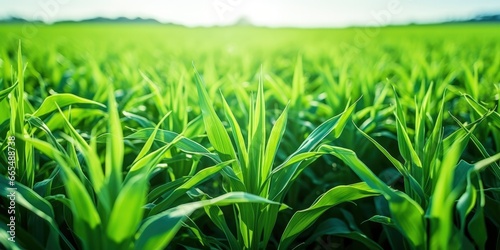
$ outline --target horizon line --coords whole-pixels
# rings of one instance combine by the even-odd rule
[[[247,17],[241,17],[234,22],[229,24],[201,25],[187,25],[180,23],[158,20],[158,18],[137,16],[132,17],[124,15],[111,17],[107,16],[96,16],[78,19],[62,19],[49,22],[45,22],[42,20],[32,20],[22,17],[13,15],[9,16],[0,17],[0,24],[11,23],[35,23],[49,25],[75,23],[121,23],[119,22],[125,23],[129,22],[129,24],[136,23],[166,25],[187,27],[191,28],[210,27],[226,27],[243,26],[269,28],[302,28],[306,29],[337,28],[373,27],[409,26],[420,25],[446,24],[461,23],[491,23],[500,22],[500,12],[498,13],[484,13],[475,15],[473,18],[447,19],[432,21],[418,21],[396,22],[387,23],[382,25],[375,25],[355,23],[342,25],[317,25],[305,26],[283,25],[260,25],[252,23]]]

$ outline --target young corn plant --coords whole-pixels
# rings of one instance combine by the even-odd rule
[[[473,248],[485,249],[486,233],[483,211],[485,204],[485,191],[481,180],[480,173],[489,167],[496,168],[498,173],[498,166],[495,162],[500,159],[500,153],[492,156],[485,154],[486,159],[470,164],[460,159],[469,140],[474,137],[472,133],[478,124],[491,115],[491,112],[479,112],[482,116],[480,120],[475,121],[467,126],[461,124],[461,128],[444,138],[442,130],[442,119],[444,107],[444,97],[432,131],[429,136],[425,137],[424,124],[424,114],[426,114],[426,104],[432,88],[430,88],[423,101],[417,105],[415,132],[413,143],[410,138],[405,122],[405,117],[400,103],[396,96],[396,117],[399,149],[404,160],[403,163],[392,156],[375,140],[360,130],[359,131],[377,147],[388,158],[404,179],[404,193],[393,189],[382,181],[357,157],[354,151],[340,147],[326,146],[322,148],[343,161],[364,181],[372,188],[384,196],[388,204],[378,204],[381,211],[386,205],[391,214],[379,214],[371,220],[384,223],[384,227],[392,227],[398,230],[398,234],[386,233],[394,248],[426,249]],[[399,233],[405,237],[407,243],[400,245],[396,244]],[[460,222],[458,226],[454,222],[454,214],[459,214]],[[467,216],[475,209],[473,218],[467,222]]]
[[[269,135],[266,134],[266,108],[264,96],[262,79],[260,80],[256,96],[251,98],[247,129],[248,129],[247,138],[244,138],[241,126],[237,121],[227,101],[222,96],[223,108],[234,141],[232,141],[221,120],[216,113],[212,102],[204,86],[204,82],[200,75],[196,72],[199,101],[208,138],[216,153],[223,161],[233,161],[222,173],[225,178],[224,189],[228,192],[248,192],[281,204],[286,194],[294,182],[305,168],[323,153],[317,152],[318,146],[326,136],[333,132],[335,138],[339,136],[354,109],[355,105],[347,106],[344,112],[326,121],[315,129],[305,140],[295,152],[279,165],[275,163],[275,157],[279,147],[281,139],[286,128],[288,107],[286,107],[273,126]],[[235,235],[229,228],[225,219],[226,215],[219,210],[207,210],[207,214],[217,227],[224,232],[231,248],[236,249],[266,249],[280,210],[279,206],[269,206],[265,204],[236,204],[234,213],[237,231]]]

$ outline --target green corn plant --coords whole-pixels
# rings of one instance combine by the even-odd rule
[[[481,249],[485,248],[485,233],[483,210],[485,197],[479,173],[489,166],[498,167],[495,163],[499,159],[500,153],[473,164],[469,164],[461,160],[461,156],[477,125],[491,114],[483,113],[481,119],[459,129],[446,137],[442,133],[442,120],[444,96],[434,128],[426,140],[423,134],[423,113],[425,113],[425,104],[429,95],[427,94],[422,104],[417,106],[415,135],[414,142],[410,139],[404,120],[401,104],[396,98],[396,117],[399,149],[405,162],[402,163],[394,157],[375,140],[360,130],[359,131],[368,139],[388,158],[404,179],[405,188],[403,192],[392,189],[379,179],[356,155],[352,150],[339,147],[325,146],[323,148],[346,163],[356,174],[372,188],[384,196],[388,203],[389,212],[388,220],[406,239],[411,249],[445,249],[451,246],[455,248],[466,248],[475,246]],[[473,207],[477,208],[476,213],[469,225],[470,239],[466,235],[464,229],[466,214],[470,213]],[[456,210],[459,214],[462,221],[460,231],[454,222],[453,215]],[[479,191],[480,197],[476,199],[475,190]],[[430,225],[430,232],[427,234],[427,225]],[[389,238],[398,236],[388,234]],[[458,206],[455,210],[455,204],[458,200]],[[392,246],[396,248],[405,246]]]
[[[230,127],[234,142],[231,141],[226,129],[214,109],[201,77],[195,69],[200,106],[207,134],[216,154],[223,160],[229,160],[234,161],[229,167],[225,168],[223,174],[226,181],[224,186],[227,192],[233,191],[246,192],[260,196],[276,202],[282,202],[286,193],[303,170],[322,154],[315,151],[323,139],[332,132],[338,137],[354,108],[354,105],[348,106],[343,113],[328,120],[315,129],[293,154],[277,167],[275,164],[274,159],[286,127],[287,115],[287,107],[277,120],[272,128],[268,139],[266,133],[266,112],[262,78],[259,85],[256,97],[251,99],[248,121],[248,137],[244,138],[240,125],[237,121],[229,105],[223,97],[223,109]],[[235,219],[238,230],[236,235],[231,232],[226,224],[223,213],[208,213],[211,219],[224,233],[232,248],[254,249],[267,247],[280,207],[255,204],[242,204],[235,207]]]

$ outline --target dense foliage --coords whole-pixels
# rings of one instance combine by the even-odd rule
[[[291,249],[295,247],[303,249],[491,249],[500,243],[500,112],[500,26],[486,24],[333,29],[273,29],[246,27],[192,28],[158,25],[61,24],[51,26],[20,24],[0,26],[0,140],[3,150],[0,159],[1,211],[9,211],[11,165],[7,149],[15,144],[16,159],[15,239],[8,226],[11,216],[0,212],[0,243],[9,249]]]

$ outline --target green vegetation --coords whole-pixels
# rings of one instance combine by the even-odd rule
[[[491,249],[500,245],[500,67],[500,26],[485,24],[334,29],[272,29],[245,27],[211,28],[187,28],[157,25],[65,24],[27,27],[21,24],[0,26],[0,142],[2,146],[1,163],[0,243],[8,249],[291,249]],[[16,162],[15,239],[8,224],[11,192],[8,148],[15,142]]]

